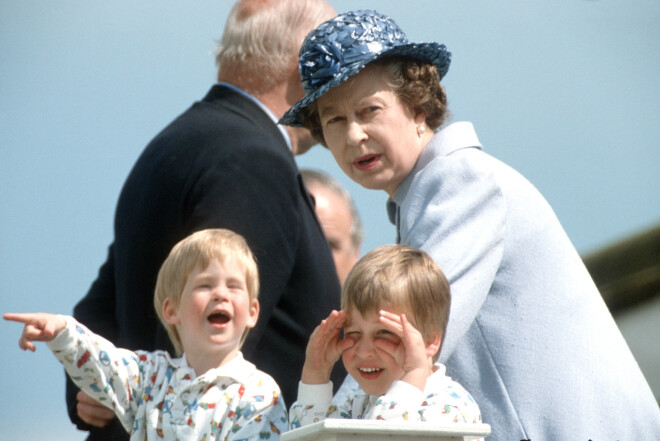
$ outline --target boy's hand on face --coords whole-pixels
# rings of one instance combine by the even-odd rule
[[[395,361],[404,372],[401,380],[413,385],[423,391],[425,387],[427,378],[432,374],[432,363],[427,353],[426,344],[422,335],[408,320],[405,314],[398,315],[381,309],[379,312],[379,320],[388,330],[401,338],[401,343],[397,344],[385,339],[378,339],[373,342],[376,348],[393,358]]]
[[[37,349],[33,343],[33,341],[42,341],[47,342],[53,340],[66,326],[66,320],[61,316],[55,314],[41,313],[7,313],[2,316],[6,320],[19,322],[25,324],[19,343],[19,347],[24,350],[29,350],[33,352]]]
[[[340,358],[343,352],[354,344],[353,339],[341,339],[341,331],[346,321],[346,311],[333,311],[328,317],[319,324],[310,337],[306,351],[306,357],[302,372],[301,381],[306,384],[324,384],[329,381],[331,372],[334,365]]]

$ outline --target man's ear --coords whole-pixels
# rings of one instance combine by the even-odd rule
[[[179,321],[177,307],[172,303],[168,297],[163,301],[162,310],[163,316],[166,322],[173,325],[178,324]]]
[[[440,349],[442,344],[442,334],[435,331],[432,335],[431,339],[425,342],[426,354],[428,358],[433,358]]]
[[[248,313],[247,328],[253,328],[256,324],[258,320],[260,309],[260,305],[257,299],[251,299],[249,308]]]

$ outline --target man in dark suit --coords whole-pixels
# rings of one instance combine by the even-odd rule
[[[106,260],[86,296],[75,307],[73,316],[120,347],[150,350],[172,348],[153,308],[153,294],[157,271],[174,244],[194,231],[214,227],[229,228],[244,236],[257,259],[260,272],[260,316],[257,327],[251,331],[242,349],[244,356],[276,379],[289,406],[295,399],[309,334],[334,309],[338,309],[340,289],[330,251],[292,155],[306,152],[314,143],[306,130],[288,131],[275,124],[287,109],[303,96],[297,66],[297,52],[307,32],[336,14],[325,0],[242,0],[235,5],[227,21],[217,55],[219,83],[155,137],[140,156],[123,186],[116,209],[114,238]],[[72,421],[84,430],[90,430],[90,440],[127,439],[126,431],[98,404],[67,383],[67,400]],[[341,385],[343,372],[336,372],[335,385]]]

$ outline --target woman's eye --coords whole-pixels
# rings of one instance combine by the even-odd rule
[[[330,118],[326,120],[326,125],[332,124],[341,121],[342,118],[338,116],[337,116]]]
[[[367,108],[366,106],[362,112],[362,114],[366,116],[370,116],[379,111],[381,107],[377,106],[368,106]]]

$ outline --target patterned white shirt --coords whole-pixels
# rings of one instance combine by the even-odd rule
[[[184,356],[173,360],[166,351],[147,352],[122,349],[90,331],[71,317],[66,317],[67,327],[48,345],[78,387],[114,411],[123,425],[131,434],[131,440],[263,440],[279,440],[280,433],[287,430],[287,413],[277,385],[272,378],[244,359],[241,353],[226,364],[197,377]]]
[[[395,381],[387,392],[383,396],[370,395],[363,391],[355,380],[345,382],[343,387],[348,387],[346,393],[338,394],[333,400],[332,393],[332,383],[317,385],[299,384],[298,399],[290,409],[290,427],[293,429],[304,426],[329,418],[358,419],[378,419],[394,421],[426,421],[438,424],[457,422],[464,423],[482,423],[481,414],[478,406],[472,397],[462,386],[445,375],[445,366],[436,362],[434,373],[428,378],[424,392],[413,386],[402,381]]]

